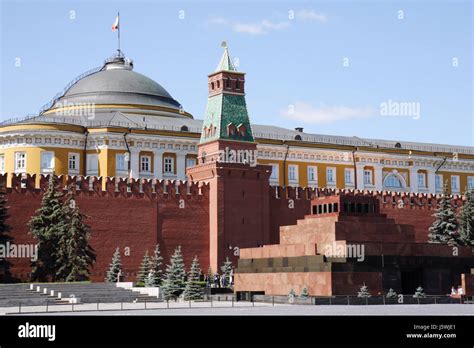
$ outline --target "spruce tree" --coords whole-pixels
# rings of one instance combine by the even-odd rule
[[[65,228],[65,211],[63,207],[62,200],[63,194],[56,191],[54,176],[50,175],[47,189],[43,196],[41,206],[36,212],[36,215],[32,217],[29,223],[30,232],[37,242],[38,250],[37,260],[33,263],[32,276],[32,280],[42,281],[55,280],[58,267],[57,257],[58,253],[57,246],[62,232]]]
[[[224,281],[225,281],[224,287],[229,287],[231,286],[230,281],[230,277],[232,270],[232,262],[228,259],[230,258],[226,257],[226,260],[221,268],[222,273],[224,277]]]
[[[12,239],[8,234],[10,230],[10,226],[8,225],[6,221],[9,217],[8,212],[7,201],[5,197],[5,189],[3,186],[0,190],[0,245],[4,245]],[[0,282],[8,281],[11,278],[10,269],[11,264],[4,258],[0,260]]]
[[[153,280],[150,284],[149,286],[158,287],[162,285],[163,278],[162,263],[163,258],[160,251],[159,244],[157,244],[154,251],[154,256],[152,257],[151,264],[151,271],[153,271]]]
[[[422,298],[426,297],[426,293],[425,295],[424,290],[420,285],[416,290],[414,295],[412,296],[415,298]]]
[[[199,262],[197,256],[195,256],[192,262],[191,268],[189,273],[187,279],[184,291],[183,296],[185,300],[194,300],[203,298],[202,287],[199,281],[200,281],[200,267]]]
[[[303,288],[299,296],[299,297],[303,299],[307,299],[309,295],[309,293],[307,288],[306,286],[304,287]]]
[[[58,270],[55,277],[60,280],[71,281],[81,281],[88,280],[90,275],[90,268],[95,261],[96,256],[95,252],[89,244],[90,236],[90,227],[84,221],[87,217],[81,213],[72,193],[70,193],[64,205],[65,215],[65,220],[63,224],[63,229],[59,238],[58,245],[57,261],[58,265]]]
[[[107,275],[105,280],[109,282],[115,282],[119,281],[119,275],[121,274],[122,268],[120,252],[119,247],[117,247],[116,250],[113,255],[111,264],[110,264],[108,272],[107,270]]]
[[[392,299],[397,297],[397,293],[391,288],[390,288],[386,295],[386,298]]]
[[[151,265],[150,258],[148,254],[148,249],[145,253],[141,263],[140,268],[138,275],[137,280],[140,283],[145,283],[146,280],[149,275],[151,269]]]
[[[360,288],[358,293],[358,297],[361,298],[366,298],[371,297],[371,295],[368,289],[368,288],[364,283]]]
[[[163,296],[165,300],[173,299],[177,299],[183,292],[185,287],[186,275],[184,264],[180,245],[175,250],[175,251],[171,258],[170,263],[166,269],[166,275],[163,284],[162,288],[163,292]]]
[[[474,246],[474,189],[466,190],[465,194],[466,200],[463,206],[461,207],[459,215],[459,241],[461,245],[468,246]]]
[[[447,187],[447,183],[445,183],[442,197],[440,199],[436,213],[434,214],[435,220],[429,229],[429,233],[428,235],[430,243],[439,243],[453,245],[458,245],[459,241],[458,224],[454,210],[451,204],[451,200],[448,194]]]

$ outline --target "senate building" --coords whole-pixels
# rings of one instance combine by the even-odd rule
[[[429,239],[428,232],[441,200],[447,199],[457,213],[467,200],[463,193],[474,188],[474,147],[330,135],[312,134],[297,125],[292,129],[251,123],[251,113],[246,104],[246,84],[259,77],[255,72],[247,82],[246,73],[238,71],[224,42],[224,51],[216,69],[208,75],[208,97],[206,109],[195,118],[156,81],[135,71],[140,69],[119,50],[100,67],[82,74],[70,83],[34,116],[0,123],[0,187],[5,188],[9,211],[8,223],[13,243],[32,245],[36,242],[29,231],[29,222],[39,207],[51,175],[56,177],[57,189],[73,194],[90,227],[90,244],[98,255],[89,275],[92,281],[103,281],[115,250],[123,251],[123,281],[136,281],[142,258],[158,244],[166,261],[177,247],[181,247],[185,264],[189,265],[197,256],[203,270],[219,270],[226,260],[231,260],[235,271],[234,291],[242,298],[251,294],[280,295],[307,290],[311,296],[354,295],[362,285],[367,285],[374,295],[392,290],[411,295],[420,285],[430,294],[447,294],[457,284],[470,296],[474,296],[474,254],[471,246],[436,243]],[[12,258],[8,281],[24,281],[31,278],[31,261]],[[357,255],[340,253],[340,249],[358,251]]]
[[[82,74],[66,86],[63,91],[42,108],[37,116],[0,122],[0,171],[6,173],[46,174],[168,179],[187,180],[186,170],[199,162],[197,144],[217,136],[233,139],[256,142],[258,163],[271,166],[270,184],[297,187],[319,187],[406,192],[440,193],[445,182],[451,194],[459,194],[474,186],[474,147],[378,139],[306,133],[303,128],[287,129],[273,125],[249,124],[245,99],[245,74],[236,70],[226,46],[215,71],[209,74],[208,83],[209,98],[203,122],[202,115],[193,116],[156,81],[135,71],[140,69],[121,53],[107,59],[101,67]],[[221,113],[226,116],[218,123],[212,124],[212,118]]]

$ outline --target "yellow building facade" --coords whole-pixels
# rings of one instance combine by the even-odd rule
[[[186,180],[186,169],[199,161],[197,147],[201,135],[202,123],[184,110],[160,84],[133,70],[133,62],[119,55],[106,60],[102,67],[73,81],[59,96],[43,107],[38,116],[6,121],[0,124],[0,173],[63,174],[88,176],[150,178],[175,180]],[[446,181],[450,193],[459,194],[474,187],[474,151],[473,147],[322,135],[305,133],[301,127],[294,130],[270,126],[252,124],[252,132],[258,148],[258,163],[270,165],[273,170],[269,181],[273,185],[311,187],[322,187],[431,193],[439,193]]]

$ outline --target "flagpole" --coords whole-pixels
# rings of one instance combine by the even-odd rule
[[[121,28],[120,19],[120,15],[118,11],[118,50],[119,56],[121,55],[120,44],[120,26]]]

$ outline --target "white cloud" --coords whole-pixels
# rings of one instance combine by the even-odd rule
[[[318,106],[314,106],[305,102],[298,101],[293,104],[288,106],[288,108],[280,111],[280,115],[287,118],[307,123],[317,124],[330,123],[339,121],[368,118],[374,115],[374,110],[369,107],[351,107],[340,105],[329,106],[322,104]]]
[[[310,21],[314,21],[325,22],[327,21],[327,16],[321,13],[319,13],[314,10],[302,9],[304,10],[297,11],[295,14],[295,18],[298,19]]]
[[[227,19],[226,19],[222,17],[213,17],[208,20],[208,23],[217,24],[223,25],[228,23]]]
[[[254,35],[259,35],[264,34],[270,31],[279,30],[289,27],[289,22],[283,21],[285,22],[278,22],[276,23],[265,19],[258,23],[236,23],[232,25],[232,29],[236,32],[249,34]]]

